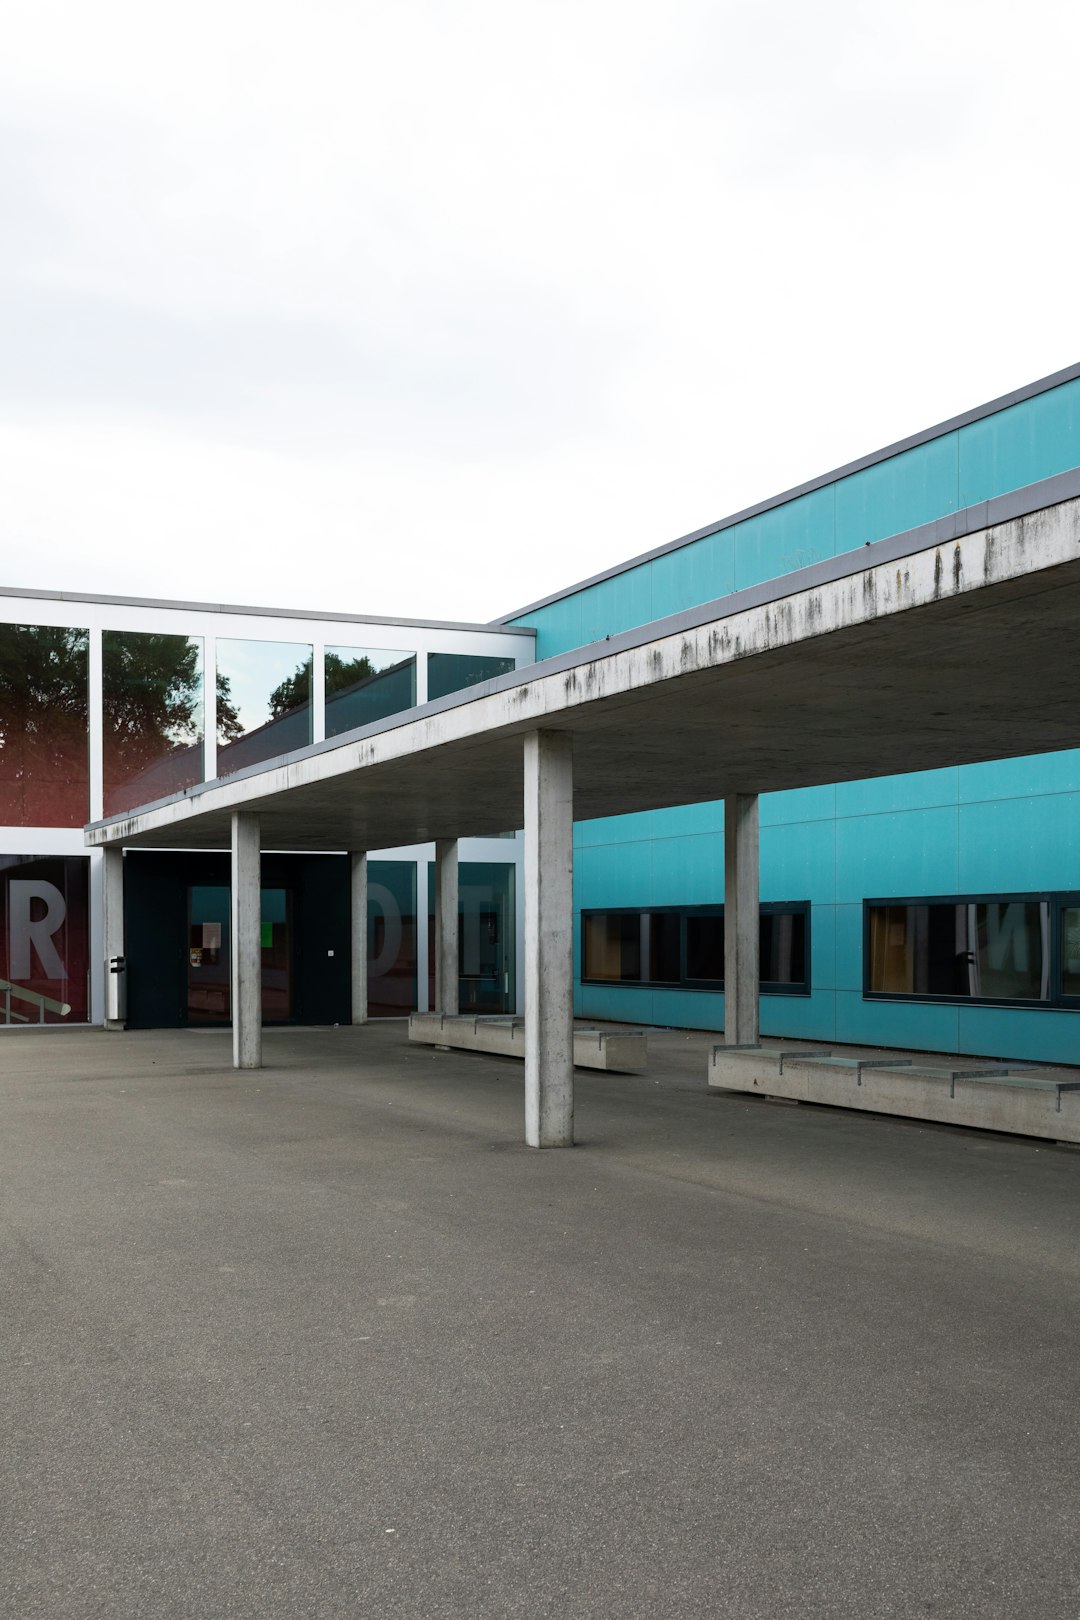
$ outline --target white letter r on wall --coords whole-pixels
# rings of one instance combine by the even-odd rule
[[[31,945],[39,960],[45,977],[51,980],[62,980],[67,977],[65,965],[51,938],[65,922],[66,903],[59,889],[53,884],[43,880],[13,880],[9,884],[9,910],[8,971],[13,982],[31,978]],[[34,920],[31,916],[31,905],[36,898],[46,906],[45,916]]]

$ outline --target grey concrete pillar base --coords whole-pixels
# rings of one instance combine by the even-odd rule
[[[525,903],[525,1014],[526,1142],[533,1148],[573,1146],[573,791],[572,738],[568,732],[531,732],[524,739]]]
[[[233,1066],[238,1069],[256,1069],[262,1065],[261,981],[261,870],[259,818],[256,813],[235,811],[232,815],[231,858],[231,991]]]
[[[354,1026],[366,1023],[368,1018],[368,956],[367,951],[368,877],[366,852],[353,852],[350,857],[351,945],[351,1021]]]
[[[435,1012],[456,1017],[459,1011],[459,975],[458,924],[459,902],[458,847],[456,838],[436,841],[435,882]]]
[[[759,1042],[760,949],[759,936],[759,811],[757,794],[739,794],[725,797],[725,890],[724,913],[725,954],[725,1045],[753,1046]]]

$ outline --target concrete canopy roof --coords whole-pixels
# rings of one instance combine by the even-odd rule
[[[583,819],[719,798],[731,792],[772,791],[1080,746],[1076,672],[1080,633],[1080,471],[1069,473],[863,549],[533,666],[152,806],[86,828],[88,846],[228,847],[233,810],[258,811],[264,849],[380,849],[446,837],[495,834],[523,824],[522,736],[535,729],[570,730],[574,737],[574,815]]]

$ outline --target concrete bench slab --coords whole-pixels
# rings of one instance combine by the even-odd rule
[[[911,1058],[857,1058],[821,1051],[810,1053],[759,1047],[740,1048],[717,1045],[710,1052],[709,1086],[773,1097],[885,1113],[1069,1142],[1080,1142],[1080,1080],[1029,1066],[974,1062],[961,1065],[918,1063]]]
[[[421,1043],[523,1059],[525,1054],[525,1021],[519,1017],[461,1015],[454,1017],[432,1013],[411,1013],[409,1020],[409,1040]],[[586,1027],[574,1027],[574,1067],[622,1073],[644,1073],[648,1065],[647,1038],[644,1030],[603,1030]]]

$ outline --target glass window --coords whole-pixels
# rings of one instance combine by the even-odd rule
[[[804,907],[788,909],[767,909],[762,907],[759,920],[759,973],[762,986],[787,986],[805,988],[807,981],[807,934],[808,912]],[[688,913],[686,919],[686,977],[688,981],[723,983],[725,936],[723,911],[710,914]]]
[[[82,826],[89,818],[88,719],[88,630],[5,624],[0,625],[0,824],[33,827]]]
[[[806,935],[807,913],[801,910],[770,912],[762,911],[760,918],[760,978],[763,984],[805,985],[807,978],[806,949]]]
[[[325,653],[325,728],[327,737],[334,736],[416,706],[416,656],[412,652],[327,646]]]
[[[84,857],[59,857],[0,855],[0,1024],[13,1025],[87,1022],[89,1018],[89,968],[88,859]]]
[[[102,640],[104,813],[109,816],[179,792],[203,780],[203,727],[202,640],[179,635],[105,630]]]
[[[723,990],[725,934],[723,908],[635,912],[583,913],[583,979],[587,981],[681,985],[690,988]],[[760,980],[763,992],[808,994],[809,905],[772,904],[760,912]]]
[[[686,918],[686,976],[688,980],[722,982],[724,975],[724,948],[725,942],[723,913],[689,913]]]
[[[469,687],[509,672],[515,668],[514,660],[510,658],[476,654],[429,653],[428,658],[428,698],[432,700]]]
[[[1080,998],[1080,904],[1063,907],[1061,915],[1061,941],[1062,995]]]
[[[640,982],[642,962],[641,947],[641,920],[640,913],[588,913],[584,918],[584,953],[583,976],[587,980]]]
[[[1049,999],[1049,904],[1040,902],[995,901],[963,906],[967,922],[968,947],[973,958],[972,995],[995,999]]]
[[[312,741],[311,716],[312,647],[303,644],[241,640],[218,640],[217,649],[216,693],[218,772],[220,777],[305,746]]]
[[[1040,901],[991,900],[908,904],[873,904],[868,907],[869,935],[868,989],[875,994],[1002,1000],[1046,1000],[1049,996],[1049,903]]]
[[[680,948],[681,942],[681,915],[677,912],[655,912],[644,914],[647,942],[648,977],[651,982],[679,984],[681,976]]]

